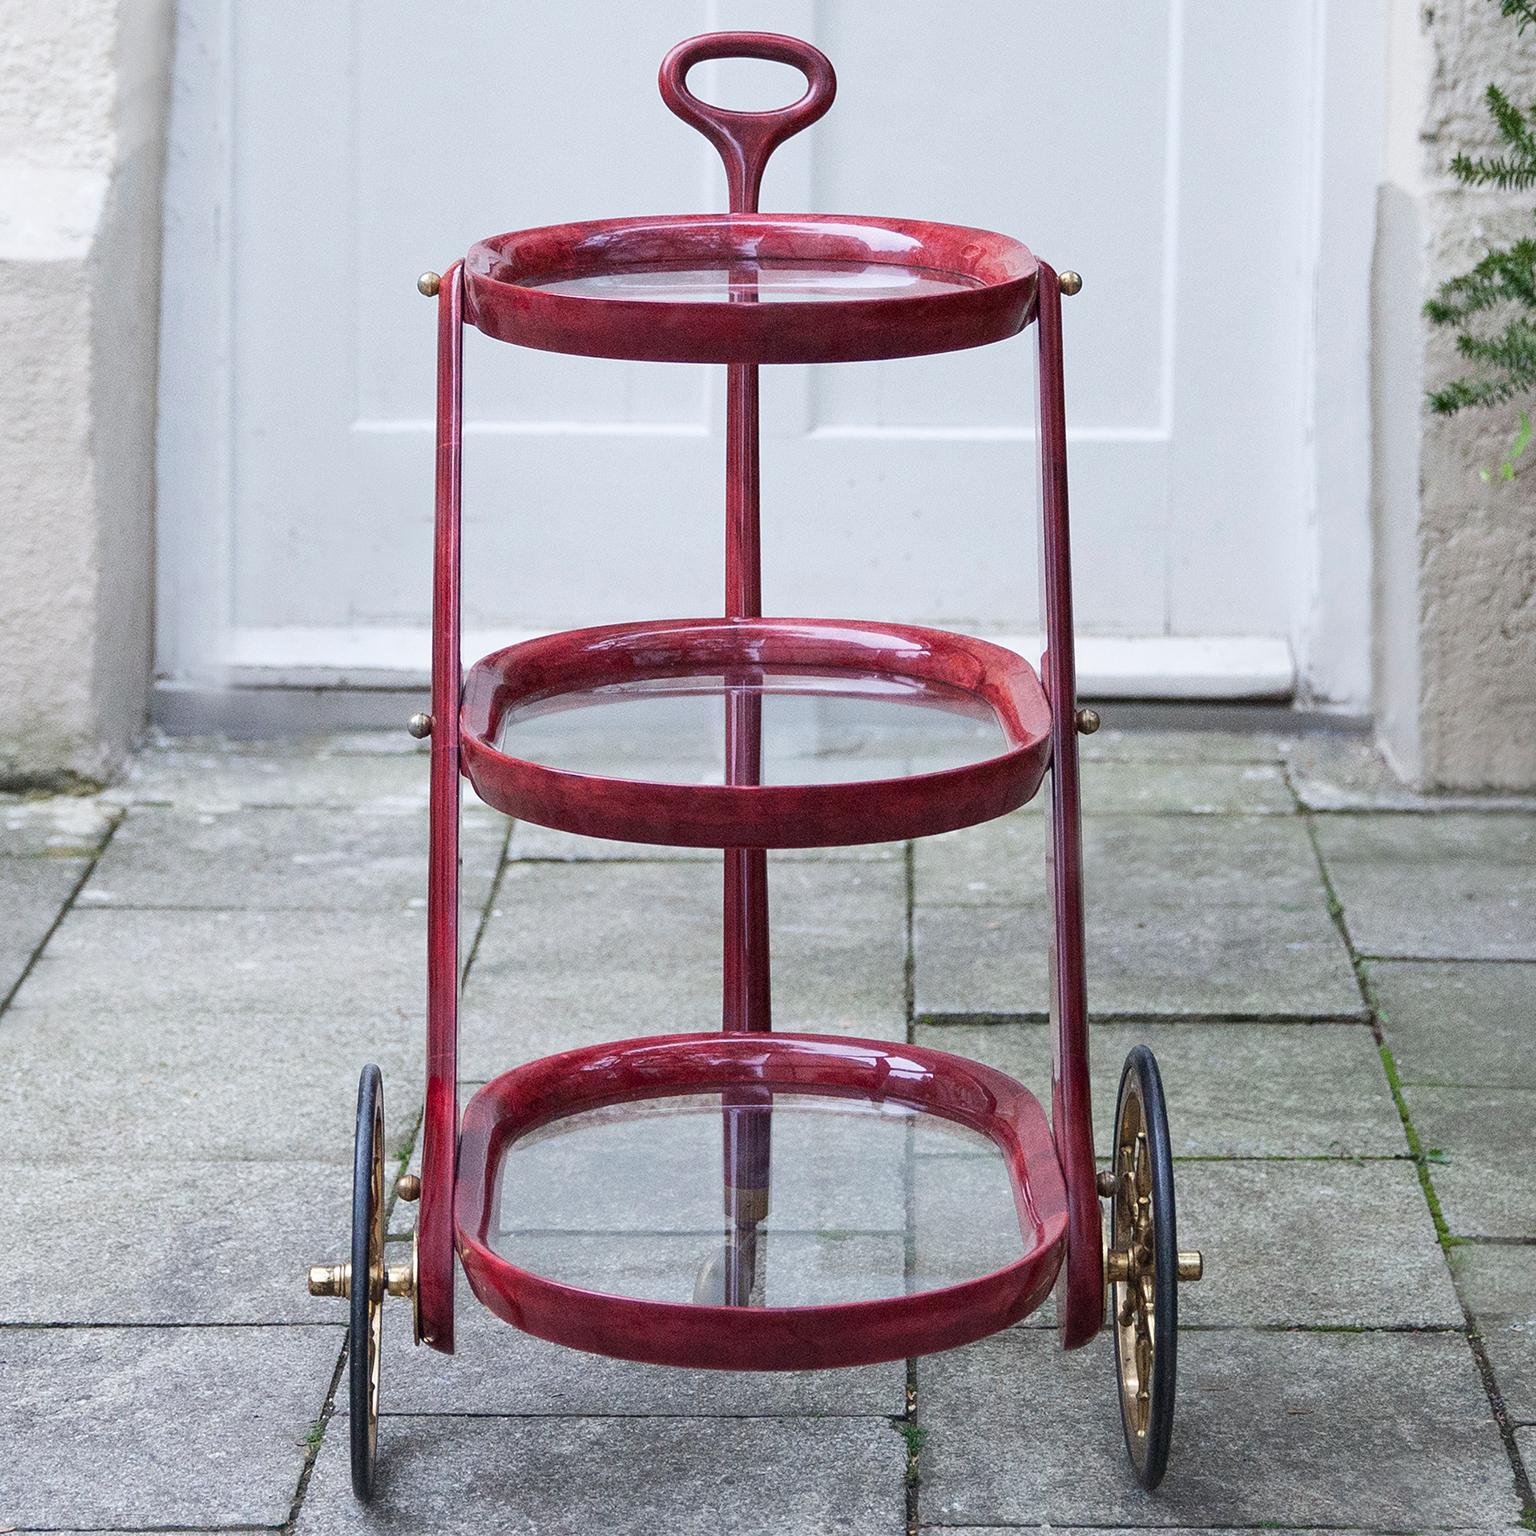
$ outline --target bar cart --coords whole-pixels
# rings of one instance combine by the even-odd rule
[[[377,1451],[381,1325],[386,1294],[410,1299],[415,1341],[452,1353],[456,1267],[490,1312],[528,1333],[582,1350],[658,1364],[737,1370],[805,1370],[899,1359],[963,1345],[1016,1323],[1054,1293],[1060,1343],[1076,1349],[1110,1326],[1126,1446],[1139,1481],[1155,1488],[1167,1467],[1174,1397],[1178,1282],[1200,1277],[1200,1255],[1177,1250],[1170,1142],[1157,1064],[1144,1046],[1131,1051],[1120,1084],[1110,1167],[1096,1171],[1090,1109],[1077,737],[1099,723],[1075,698],[1060,296],[1081,288],[1012,239],[983,230],[901,219],[759,213],[759,184],[772,149],[825,114],[836,90],[832,64],[807,42],[765,33],[716,33],[682,42],[661,63],[663,101],[717,147],[726,168],[730,212],[571,223],[494,236],[418,286],[439,304],[432,706],[409,729],[431,741],[426,1100],[420,1172],[397,1180],[399,1197],[420,1203],[407,1263],[386,1262],[382,1088],[377,1066],[364,1068],[358,1096],[350,1260],[310,1271],[310,1290],[349,1299],[350,1446],[355,1493],[371,1495]],[[764,364],[890,359],[976,347],[1013,337],[1033,321],[1038,343],[1045,650],[1040,675],[1017,654],[981,639],[901,623],[763,616],[760,582],[758,368]],[[726,365],[725,614],[603,626],[525,640],[460,669],[461,359],[465,326],[515,345],[602,358]],[[1049,1116],[1028,1089],[996,1069],[919,1045],[771,1029],[767,851],[905,840],[972,826],[1019,808],[1047,775],[1053,1067]],[[458,1106],[460,775],[485,802],[514,818],[590,837],[724,852],[723,1028],[718,1032],[650,1036],[570,1050],[503,1072]],[[771,1204],[796,1204],[806,1137],[843,1178],[835,1120],[799,1112],[826,1106],[985,1147],[1002,1171],[1010,1256],[1002,1264],[830,1297],[794,1282],[797,1249],[785,1237],[770,1285]],[[504,1238],[526,1184],[513,1157],[553,1134],[659,1110],[709,1133],[715,1240],[689,1285],[592,1278]],[[808,694],[959,713],[988,722],[995,744],[956,762],[883,777],[829,780],[765,770],[778,701]],[[516,723],[529,713],[669,694],[704,700],[723,735],[721,782],[597,774],[518,753]],[[695,64],[729,56],[779,61],[805,75],[805,95],[780,111],[736,112],[702,102],[686,84]],[[831,1235],[807,1217],[796,1240]]]

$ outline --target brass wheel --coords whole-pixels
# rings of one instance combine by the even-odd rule
[[[377,1456],[383,1304],[386,1289],[383,1114],[381,1074],[376,1064],[364,1067],[359,1084],[354,1162],[351,1255],[348,1293],[350,1304],[349,1355],[349,1397],[351,1472],[354,1493],[365,1501],[372,1496]]]
[[[385,1295],[410,1298],[413,1309],[413,1339],[421,1343],[418,1285],[418,1234],[411,1233],[409,1262],[387,1265],[385,1258],[384,1141],[381,1073],[376,1065],[365,1066],[359,1081],[354,1159],[350,1259],[344,1263],[311,1265],[307,1285],[312,1295],[346,1299],[349,1304],[349,1421],[352,1483],[358,1499],[367,1501],[372,1495],[377,1454],[382,1346],[382,1315]],[[396,1182],[401,1198],[410,1201],[420,1197],[420,1179],[411,1174]]]
[[[1199,1277],[1200,1255],[1178,1253],[1171,1150],[1160,1074],[1150,1049],[1139,1045],[1128,1055],[1117,1097],[1113,1166],[1100,1185],[1112,1204],[1105,1266],[1123,1427],[1128,1453],[1142,1486],[1152,1490],[1162,1481],[1168,1463],[1175,1396],[1179,1279]]]

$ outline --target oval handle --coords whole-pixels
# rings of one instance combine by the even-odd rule
[[[780,143],[817,121],[832,106],[837,82],[831,63],[821,51],[805,41],[783,35],[759,32],[721,32],[700,35],[679,43],[663,59],[659,74],[659,89],[668,109],[703,133],[719,152],[726,168],[730,212],[756,212],[762,174],[769,156]],[[690,91],[686,82],[689,71],[703,61],[729,57],[756,58],[790,65],[804,74],[808,88],[798,100],[774,111],[740,112],[705,103]]]

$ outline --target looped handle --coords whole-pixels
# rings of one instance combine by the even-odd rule
[[[666,55],[660,67],[659,86],[663,100],[672,112],[699,130],[718,149],[726,168],[730,212],[756,212],[762,174],[769,156],[780,143],[817,121],[832,105],[837,83],[832,64],[820,50],[805,41],[778,34],[755,32],[722,32],[701,35],[681,42]],[[689,70],[703,61],[731,57],[757,58],[796,67],[807,79],[807,91],[798,101],[767,113],[734,111],[703,102],[689,90],[686,81]]]

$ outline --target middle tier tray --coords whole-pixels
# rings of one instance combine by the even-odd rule
[[[493,653],[470,668],[463,689],[461,741],[464,770],[482,800],[512,816],[579,835],[673,846],[768,848],[820,847],[908,839],[973,825],[1013,810],[1035,794],[1049,760],[1051,714],[1039,677],[1022,656],[990,642],[931,628],[853,620],[699,618],[604,626],[538,637]],[[854,751],[808,757],[799,749],[809,720],[905,748],[893,771],[870,777],[870,755]],[[616,771],[606,759],[598,772],[569,743],[630,737],[645,731],[654,744],[631,771]],[[555,715],[592,723],[592,731],[541,731]]]

